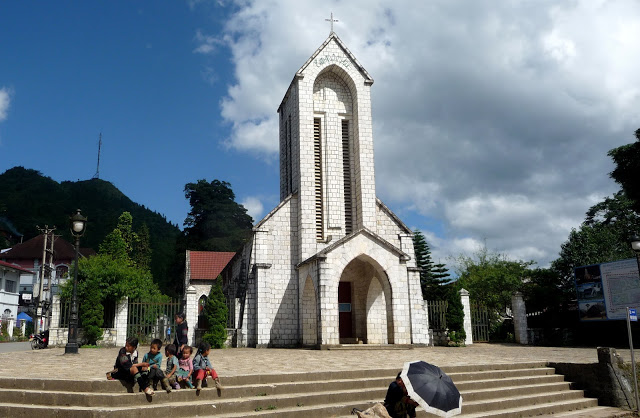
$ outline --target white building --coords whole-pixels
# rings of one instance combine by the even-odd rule
[[[376,196],[370,90],[374,81],[333,31],[326,40],[296,73],[278,109],[280,137],[280,204],[254,226],[252,239],[223,272],[226,295],[236,302],[231,304],[239,346],[322,346],[349,343],[382,344],[429,344],[427,310],[421,294],[418,269],[415,264],[412,233]]]
[[[17,265],[6,262],[0,260],[0,314],[4,320],[11,318],[15,320],[17,316],[18,312],[19,296],[18,289],[21,274],[29,274],[30,272]]]

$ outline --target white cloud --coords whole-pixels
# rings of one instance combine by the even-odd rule
[[[9,89],[5,87],[5,88],[0,89],[0,122],[1,122],[7,119],[8,115],[8,111],[10,106],[10,94]]]
[[[334,11],[336,32],[376,81],[372,88],[377,194],[393,208],[401,208],[404,216],[428,217],[441,225],[436,234],[426,234],[440,256],[470,250],[483,243],[514,258],[533,259],[544,265],[555,258],[571,227],[579,226],[588,207],[618,189],[607,174],[614,168],[606,151],[632,141],[640,105],[640,60],[632,58],[640,55],[640,4],[634,0],[560,2],[544,0],[535,3],[482,1],[459,3],[442,0],[429,2],[366,0],[321,4],[310,1],[243,1],[228,21],[221,38],[232,53],[235,79],[221,103],[221,115],[234,127],[225,145],[269,159],[278,158],[277,108],[295,72],[328,36],[327,9]]]
[[[211,35],[207,35],[203,34],[201,30],[197,30],[195,37],[195,40],[198,45],[193,52],[197,53],[206,54],[210,54],[216,51],[216,49],[224,43],[223,41]]]
[[[250,196],[239,202],[246,208],[247,212],[253,219],[255,223],[261,219],[264,211],[263,205],[259,197],[254,197]]]

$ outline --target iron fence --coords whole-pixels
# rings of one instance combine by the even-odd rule
[[[433,301],[427,301],[429,324],[429,329],[443,330],[447,328],[446,315],[448,304],[447,300],[437,300]]]
[[[166,344],[173,342],[176,327],[175,320],[175,315],[181,311],[181,303],[180,299],[174,299],[166,302],[159,301],[155,302],[130,301],[128,307],[127,330],[127,337],[136,337],[140,344],[148,344],[154,339],[160,339]]]
[[[487,307],[481,304],[472,302],[470,307],[471,309],[472,336],[473,342],[489,342],[489,336],[490,320],[489,313]]]

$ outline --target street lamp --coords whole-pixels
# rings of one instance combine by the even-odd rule
[[[635,253],[640,267],[640,237],[636,234],[634,234],[634,235],[630,237],[630,243],[632,248]]]
[[[87,218],[82,216],[79,208],[76,213],[70,217],[70,225],[71,233],[75,239],[75,263],[74,270],[73,289],[71,303],[71,309],[69,321],[68,341],[65,347],[65,354],[78,354],[78,345],[77,341],[78,329],[78,317],[77,294],[78,261],[79,253],[79,245],[80,237],[85,233]]]

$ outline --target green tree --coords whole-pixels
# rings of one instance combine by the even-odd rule
[[[227,322],[228,312],[226,301],[222,288],[222,277],[218,276],[211,288],[208,298],[205,305],[203,314],[207,321],[209,327],[202,340],[209,342],[213,348],[222,348],[227,338],[226,326]]]
[[[447,302],[447,310],[445,315],[446,319],[447,327],[449,331],[449,338],[456,343],[464,343],[466,338],[466,333],[464,329],[464,310],[459,292],[460,288],[458,285],[450,285],[445,287],[446,289],[445,295]]]
[[[635,257],[630,247],[629,240],[630,233],[634,231],[640,231],[640,217],[633,207],[633,202],[622,192],[618,192],[612,197],[608,197],[603,201],[593,206],[587,211],[585,220],[578,229],[572,229],[566,242],[562,244],[559,258],[553,261],[551,265],[552,269],[557,272],[563,291],[571,293],[574,288],[574,267],[612,261]]]
[[[151,250],[149,229],[146,223],[143,223],[137,233],[138,240],[136,245],[134,249],[134,261],[137,266],[144,269],[150,269],[152,249]]]
[[[120,218],[125,220],[124,227],[121,223],[108,235],[100,246],[100,250],[97,255],[87,258],[80,259],[78,265],[78,298],[80,302],[79,313],[89,343],[95,343],[101,336],[101,327],[104,321],[104,305],[106,301],[117,301],[126,296],[132,299],[139,299],[147,301],[156,301],[167,300],[166,296],[162,295],[149,270],[136,266],[129,256],[127,243],[123,235],[123,230],[127,236],[127,225],[131,219],[129,215]],[[67,281],[62,289],[62,298],[69,298],[72,290],[72,281]]]
[[[84,334],[88,344],[95,345],[98,340],[102,339],[102,329],[101,329],[104,319],[104,307],[101,292],[89,290],[98,283],[93,283],[93,280],[89,280],[84,283],[82,294],[84,296],[80,299],[79,314],[84,331]]]
[[[491,252],[484,246],[471,257],[462,254],[455,259],[458,276],[457,287],[468,290],[472,299],[487,306],[490,311],[497,312],[505,312],[506,308],[511,305],[511,297],[513,292],[522,290],[523,281],[530,273],[529,267],[534,264],[533,261],[510,260],[504,255]]]
[[[443,288],[442,285],[449,281],[445,279],[449,276],[447,269],[443,264],[434,264],[431,257],[430,248],[422,232],[416,229],[413,236],[414,250],[416,261],[416,265],[421,269],[420,274],[420,282],[422,291],[423,299],[440,300],[444,298],[446,292]]]
[[[635,131],[636,142],[615,148],[609,151],[608,154],[613,160],[617,167],[609,174],[613,179],[622,186],[622,189],[628,197],[633,203],[633,207],[635,211],[640,213],[640,183],[637,177],[640,170],[640,129]]]
[[[243,206],[235,202],[235,196],[229,183],[223,181],[215,180],[208,182],[203,179],[193,183],[188,183],[183,190],[192,208],[184,222],[185,243],[188,249],[211,251],[237,251],[247,239],[252,227],[252,219],[247,213]]]

